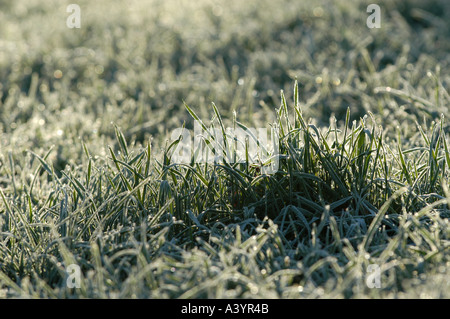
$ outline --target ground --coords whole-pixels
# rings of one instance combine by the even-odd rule
[[[371,1],[304,1],[292,0],[206,1],[160,0],[136,1],[76,1],[80,9],[80,27],[70,28],[69,1],[0,1],[0,297],[83,298],[449,298],[449,215],[450,127],[449,122],[450,4],[446,1],[380,1],[380,28],[367,27],[367,8]],[[278,135],[277,171],[266,175],[257,162],[177,163],[172,157],[183,142],[172,139],[174,130],[184,128],[191,133],[199,122],[222,133],[228,127],[273,129]],[[205,139],[213,145],[216,140],[205,132]]]

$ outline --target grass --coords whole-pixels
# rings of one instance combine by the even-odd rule
[[[68,298],[449,298],[449,174],[450,170],[448,40],[450,30],[446,17],[450,10],[445,1],[396,1],[380,4],[383,9],[382,29],[365,28],[366,2],[323,1],[313,6],[295,1],[230,2],[226,7],[217,2],[200,1],[193,4],[155,1],[131,3],[128,7],[82,2],[82,29],[66,29],[66,4],[36,1],[1,2],[1,18],[7,27],[0,30],[0,143],[0,297]],[[179,142],[168,140],[173,129],[183,126],[192,130],[194,121],[219,130],[227,141],[224,127],[267,127],[278,132],[279,168],[275,174],[263,174],[261,166],[242,163],[177,164],[170,160]],[[67,288],[67,267],[73,263],[81,267],[81,288]],[[368,288],[369,265],[379,265],[381,288]]]

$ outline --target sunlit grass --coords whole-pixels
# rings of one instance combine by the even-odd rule
[[[448,41],[447,5],[442,0],[420,5],[417,1],[387,3],[381,30],[365,29],[363,1],[350,7],[341,1],[314,5],[287,0],[240,3],[198,2],[192,5],[153,1],[133,3],[126,8],[79,2],[85,14],[80,31],[65,28],[65,5],[5,1],[0,16],[7,26],[0,31],[0,297],[113,298],[167,298],[448,297],[450,191],[448,187],[450,167]],[[260,127],[276,130],[279,139],[278,172],[264,175],[260,166],[232,162],[179,164],[170,160],[179,141],[168,140],[172,130],[183,126],[191,130],[195,120],[224,133],[224,127]],[[67,288],[67,268],[72,263],[82,269],[81,288]],[[368,288],[368,265],[379,265],[381,288]]]

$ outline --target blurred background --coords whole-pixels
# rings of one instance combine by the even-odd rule
[[[330,116],[335,116],[341,124],[349,107],[355,120],[370,111],[387,132],[398,125],[408,137],[410,124],[427,122],[449,114],[450,2],[445,0],[417,1],[378,1],[381,11],[381,29],[369,29],[366,25],[368,1],[231,0],[227,1],[203,0],[68,1],[0,0],[0,130],[2,151],[31,149],[42,152],[52,145],[57,146],[55,167],[60,168],[82,156],[80,139],[96,147],[96,155],[105,155],[104,146],[114,140],[114,123],[120,127],[131,145],[145,144],[151,137],[156,145],[163,144],[171,129],[183,126],[192,127],[193,122],[182,104],[185,100],[205,121],[212,117],[211,101],[216,104],[227,122],[235,110],[239,120],[255,127],[265,127],[274,119],[275,111],[280,105],[280,89],[284,91],[292,106],[294,79],[298,80],[303,111],[320,125],[329,125]],[[72,2],[81,7],[81,28],[68,29],[66,8]]]

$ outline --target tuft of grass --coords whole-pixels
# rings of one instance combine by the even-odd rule
[[[433,271],[448,260],[448,193],[447,189],[448,171],[442,170],[449,156],[442,123],[436,123],[429,137],[422,129],[423,143],[405,151],[401,139],[397,140],[394,151],[386,143],[374,120],[364,117],[357,123],[348,111],[344,127],[319,128],[304,117],[297,96],[290,107],[283,95],[274,126],[279,137],[278,172],[270,175],[263,174],[261,166],[245,163],[171,164],[172,143],[167,149],[162,162],[152,158],[150,145],[141,150],[129,148],[121,130],[115,126],[118,152],[109,147],[110,159],[101,168],[84,143],[86,162],[80,170],[56,172],[48,158],[50,151],[43,157],[35,155],[38,160],[36,171],[41,173],[29,186],[46,181],[55,187],[42,204],[31,201],[31,192],[19,194],[1,192],[3,206],[0,279],[8,296],[100,298],[121,297],[200,298],[238,297],[289,298],[320,295],[316,287],[326,287],[325,296],[399,296],[404,293],[403,284],[415,274]],[[72,264],[80,265],[83,274],[81,289],[66,288],[66,267]],[[383,288],[371,291],[364,282],[370,264],[380,265]],[[211,127],[220,126],[224,142],[227,138],[218,110],[214,107],[216,115]],[[193,110],[186,105],[189,112],[198,120]],[[295,114],[295,121],[290,120],[289,113]],[[298,94],[298,82],[293,91]]]

